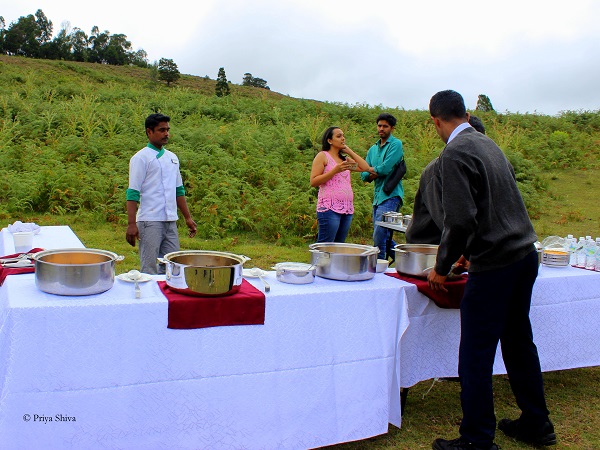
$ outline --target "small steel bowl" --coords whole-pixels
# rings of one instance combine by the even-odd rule
[[[281,282],[292,284],[308,284],[314,282],[316,271],[316,266],[311,264],[292,262],[277,263],[273,268],[276,272],[276,279]]]
[[[389,265],[389,261],[386,259],[377,259],[376,272],[376,273],[380,273],[384,272],[388,269]]]

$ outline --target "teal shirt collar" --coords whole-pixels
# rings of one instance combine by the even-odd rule
[[[158,159],[165,153],[165,149],[163,148],[158,148],[152,144],[148,142],[147,147],[152,149],[158,152],[156,158]]]

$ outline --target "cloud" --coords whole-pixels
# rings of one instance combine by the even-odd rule
[[[426,109],[430,98],[437,90],[452,88],[462,93],[468,106],[474,109],[479,93],[488,95],[497,111],[555,113],[564,110],[597,110],[600,105],[600,92],[596,87],[600,72],[599,28],[596,23],[600,13],[600,1],[576,0],[569,3],[555,0],[506,0],[502,3],[482,2],[457,5],[446,1],[373,3],[336,0],[256,0],[252,2],[241,0],[193,2],[189,0],[174,0],[159,9],[149,5],[140,8],[138,3],[107,0],[92,15],[64,0],[53,0],[45,3],[43,10],[57,28],[65,20],[89,33],[93,24],[112,33],[125,33],[135,49],[144,48],[153,62],[163,57],[174,59],[182,73],[216,78],[219,67],[224,67],[229,81],[240,84],[244,73],[248,72],[267,81],[272,90],[296,97],[354,104],[363,103],[410,109]],[[2,14],[9,23],[22,15],[32,14],[39,8],[33,1],[23,0],[6,5]]]

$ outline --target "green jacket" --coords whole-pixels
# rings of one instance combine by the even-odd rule
[[[404,192],[403,186],[401,180],[399,183],[389,195],[384,193],[383,187],[387,178],[391,173],[394,167],[404,156],[402,142],[391,134],[383,146],[380,145],[381,140],[379,140],[369,149],[365,161],[377,172],[378,176],[374,181],[374,191],[373,206],[378,205],[389,198],[398,196],[403,200]],[[368,181],[369,176],[369,172],[362,172],[361,177],[363,181]]]

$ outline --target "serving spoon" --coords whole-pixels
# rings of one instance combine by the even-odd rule
[[[251,269],[251,274],[259,278],[263,284],[265,293],[271,292],[270,291],[270,286],[265,280],[263,277],[263,273],[261,269],[256,267],[255,267]]]
[[[141,273],[137,270],[132,270],[128,272],[128,274],[129,278],[134,281],[135,298],[141,298],[141,291],[139,286],[138,281],[141,277]]]
[[[30,253],[23,253],[16,257],[0,259],[0,263],[2,264],[9,263],[14,263],[19,262],[24,260],[28,260],[34,256],[36,254]]]
[[[1,266],[7,268],[19,268],[34,267],[35,265],[28,259],[20,259],[13,262],[11,262],[1,263]]]

